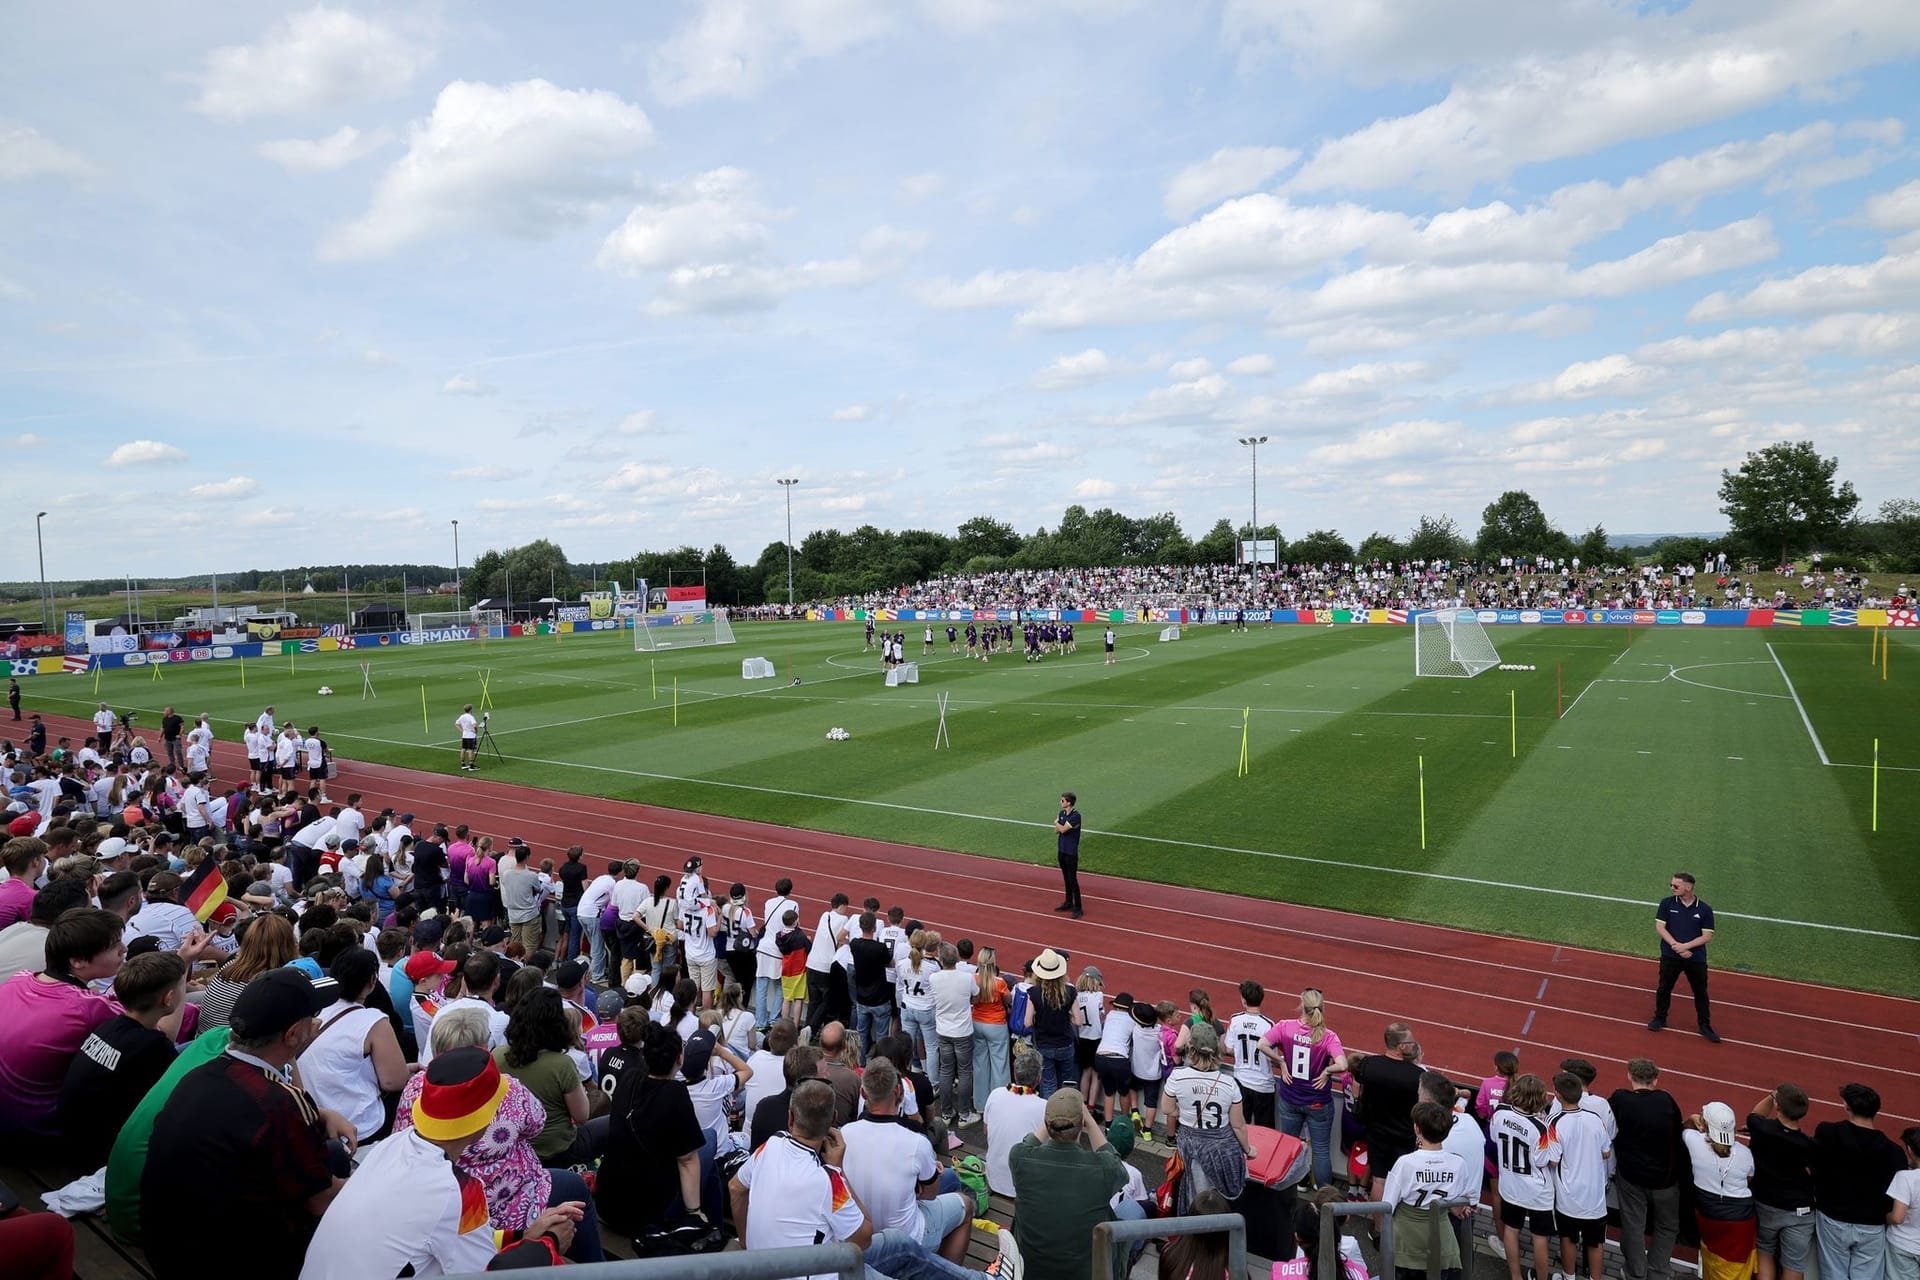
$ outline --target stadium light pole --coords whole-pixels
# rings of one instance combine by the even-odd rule
[[[43,511],[36,514],[36,537],[39,565],[40,592],[43,614],[42,635],[50,634],[50,602],[48,596],[44,563],[44,543],[42,531],[42,522],[47,512]]]
[[[1239,443],[1250,448],[1252,452],[1252,540],[1254,564],[1258,566],[1259,560],[1258,544],[1259,542],[1257,516],[1257,454],[1259,446],[1267,442],[1269,437],[1263,435],[1239,438]]]
[[[783,489],[785,495],[786,515],[787,599],[789,614],[793,610],[794,602],[792,528],[791,511],[791,488],[799,482],[797,478],[781,478],[776,481]]]

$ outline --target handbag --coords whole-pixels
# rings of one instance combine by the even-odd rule
[[[1175,1217],[1177,1212],[1179,1181],[1185,1176],[1186,1166],[1183,1157],[1176,1151],[1165,1162],[1165,1179],[1154,1192],[1153,1199],[1157,1217]]]

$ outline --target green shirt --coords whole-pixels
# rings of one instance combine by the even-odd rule
[[[502,1073],[517,1079],[538,1099],[545,1111],[545,1126],[532,1142],[536,1155],[545,1162],[565,1153],[575,1140],[576,1130],[565,1100],[566,1094],[582,1087],[581,1077],[573,1061],[567,1054],[556,1051],[543,1051],[527,1066],[511,1066],[507,1060],[508,1048],[502,1046],[493,1051],[495,1062]]]
[[[1395,1259],[1397,1267],[1425,1272],[1428,1268],[1433,1218],[1440,1217],[1440,1266],[1444,1269],[1459,1269],[1461,1265],[1457,1236],[1448,1210],[1444,1208],[1416,1208],[1403,1202],[1395,1206],[1393,1216]]]
[[[1055,1277],[1090,1275],[1094,1226],[1114,1219],[1109,1201],[1128,1184],[1123,1163],[1110,1146],[1094,1152],[1076,1144],[1040,1140],[1030,1133],[1009,1153],[1008,1161],[1015,1188],[1016,1208],[1014,1231],[1028,1275]]]
[[[176,1059],[130,1115],[114,1143],[106,1169],[105,1200],[109,1224],[117,1236],[131,1245],[142,1241],[141,1200],[141,1181],[155,1120],[177,1085],[189,1072],[225,1051],[231,1034],[225,1026],[204,1032],[180,1049]]]

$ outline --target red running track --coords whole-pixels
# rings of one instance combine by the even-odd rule
[[[1190,987],[1205,987],[1222,1017],[1238,1007],[1236,985],[1251,976],[1268,988],[1268,1016],[1289,1016],[1297,989],[1317,985],[1327,993],[1329,1022],[1348,1044],[1372,1051],[1386,1022],[1410,1022],[1430,1065],[1464,1081],[1489,1075],[1495,1050],[1515,1049],[1524,1069],[1548,1076],[1563,1057],[1583,1056],[1600,1067],[1599,1092],[1625,1086],[1625,1059],[1648,1055],[1661,1064],[1663,1084],[1689,1113],[1720,1099],[1742,1114],[1773,1085],[1788,1079],[1808,1090],[1818,1120],[1839,1117],[1839,1085],[1859,1078],[1881,1091],[1885,1126],[1920,1124],[1920,1001],[1728,971],[1713,972],[1712,990],[1722,1045],[1710,1045],[1691,1032],[1692,1007],[1684,983],[1676,995],[1673,1031],[1647,1032],[1657,966],[1651,955],[1636,957],[1083,872],[1087,917],[1077,921],[1054,912],[1060,881],[1049,867],[514,785],[473,774],[432,772],[344,761],[328,789],[336,801],[357,790],[374,810],[384,806],[498,837],[520,836],[556,861],[572,843],[585,844],[589,861],[637,857],[649,874],[676,873],[687,855],[702,855],[709,884],[746,883],[756,908],[780,876],[792,878],[809,928],[833,891],[895,902],[951,939],[964,935],[1001,950],[1002,965],[1015,970],[1047,945],[1071,953],[1073,969],[1097,964],[1109,991],[1183,1002]],[[236,780],[245,766],[237,744],[218,743],[215,770]],[[81,736],[91,725],[48,715],[49,732]],[[1098,837],[1088,837],[1082,866],[1099,864]]]

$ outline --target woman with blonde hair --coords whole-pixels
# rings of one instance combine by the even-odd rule
[[[1097,1115],[1101,1113],[1101,1100],[1096,1093],[1095,1057],[1105,1023],[1105,1000],[1103,975],[1096,966],[1085,966],[1077,982],[1074,1019],[1076,1033],[1075,1052],[1080,1074],[1080,1089],[1090,1108]]]
[[[931,979],[939,970],[937,955],[943,939],[937,931],[923,929],[912,932],[907,962],[898,971],[902,1012],[902,1028],[912,1042],[915,1060],[930,1073],[937,1061],[938,1045],[935,1008]]]
[[[1010,989],[999,971],[996,948],[989,946],[980,949],[977,956],[971,1011],[973,1026],[973,1112],[983,1112],[988,1098],[995,1089],[1004,1088],[1010,1080],[1008,1009]]]
[[[1187,1063],[1174,1069],[1163,1087],[1169,1131],[1187,1171],[1180,1181],[1176,1213],[1187,1213],[1195,1196],[1210,1189],[1232,1201],[1244,1191],[1248,1158],[1254,1150],[1246,1130],[1240,1085],[1231,1073],[1220,1070],[1218,1033],[1209,1022],[1191,1027],[1187,1048]]]
[[[1315,1184],[1327,1187],[1331,1178],[1332,1079],[1349,1068],[1340,1038],[1326,1024],[1323,993],[1316,987],[1301,992],[1299,1017],[1276,1022],[1267,1035],[1261,1051],[1274,1066],[1278,1078],[1275,1101],[1280,1130],[1292,1136],[1310,1135]]]
[[[1034,988],[1026,1009],[1026,1023],[1022,1029],[1031,1033],[1042,1063],[1041,1096],[1048,1099],[1061,1088],[1070,1087],[1078,1080],[1075,1052],[1075,991],[1066,979],[1067,965],[1066,959],[1049,947],[1033,960]]]
[[[261,974],[288,965],[300,955],[293,925],[281,915],[269,913],[254,918],[248,925],[238,951],[207,983],[199,1005],[198,1030],[202,1032],[227,1026],[236,1000],[247,983]]]

